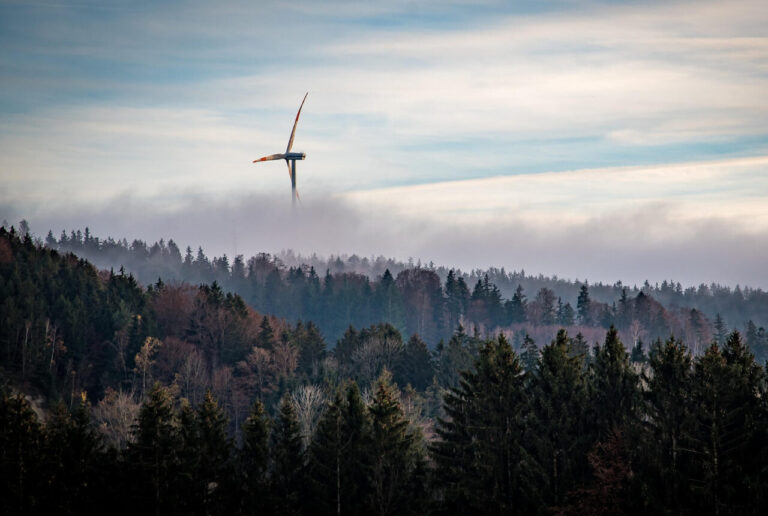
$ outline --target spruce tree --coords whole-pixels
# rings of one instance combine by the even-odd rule
[[[246,514],[264,513],[271,504],[268,487],[267,474],[269,463],[269,435],[270,421],[265,413],[263,404],[256,399],[242,428],[242,443],[238,455],[239,476],[243,493],[242,498],[242,509]]]
[[[663,344],[659,341],[652,345],[649,356],[649,372],[642,377],[647,386],[644,395],[644,411],[647,421],[645,426],[643,463],[644,469],[643,481],[647,485],[644,505],[652,512],[683,513],[690,509],[691,495],[688,479],[690,460],[688,436],[692,428],[692,360],[690,352],[680,341],[671,338]]]
[[[21,515],[34,513],[40,509],[42,481],[42,467],[41,444],[43,437],[40,425],[34,412],[22,394],[10,395],[4,387],[0,387],[0,478],[2,482],[2,494],[0,498],[0,514]]]
[[[606,334],[604,345],[597,348],[592,366],[590,393],[594,418],[594,429],[599,437],[607,437],[615,428],[634,423],[637,412],[639,397],[638,377],[629,364],[629,357],[623,344],[620,340],[616,329],[612,326]]]
[[[282,514],[298,514],[302,491],[303,456],[301,436],[299,423],[294,408],[286,394],[280,402],[279,411],[272,430],[271,439],[272,468],[271,475],[271,490],[275,498],[277,511]]]
[[[570,354],[568,335],[565,330],[560,330],[553,342],[543,348],[537,366],[532,372],[530,383],[531,416],[527,428],[528,440],[531,444],[542,474],[541,490],[543,503],[548,506],[558,506],[564,504],[567,494],[587,477],[586,455],[591,445],[586,429],[587,417],[587,381],[584,373],[583,356]]]
[[[181,509],[180,496],[176,484],[179,478],[179,459],[181,443],[172,404],[172,398],[168,390],[156,383],[150,391],[147,398],[140,408],[139,416],[134,429],[134,438],[127,451],[127,460],[135,480],[131,485],[136,490],[133,498],[137,505],[135,509],[145,514],[154,514],[159,515],[177,512]]]
[[[590,313],[591,302],[587,283],[583,283],[580,289],[577,301],[578,323],[584,326],[588,326],[592,324]]]
[[[418,441],[418,436],[410,429],[408,420],[404,417],[399,401],[399,393],[391,381],[391,374],[384,370],[376,383],[374,397],[369,408],[371,425],[370,454],[370,481],[371,487],[369,500],[371,512],[378,515],[418,514],[423,510],[426,496],[423,480],[424,459]]]
[[[103,465],[103,440],[101,434],[92,426],[86,402],[83,398],[71,415],[62,401],[57,404],[45,426],[43,444],[41,451],[45,457],[45,488],[41,495],[42,513],[72,514],[74,515],[95,513],[100,501],[104,502],[101,491],[104,487],[100,473]]]
[[[318,425],[308,451],[308,475],[311,503],[306,512],[313,512],[321,514],[360,514],[368,510],[367,495],[370,491],[369,484],[370,461],[371,457],[369,453],[370,423],[369,416],[360,396],[357,384],[351,382],[344,391],[339,389],[325,411]]]
[[[497,340],[488,341],[481,350],[473,371],[463,372],[459,386],[450,390],[443,400],[447,418],[438,418],[437,431],[439,438],[430,449],[436,464],[436,478],[439,489],[440,512],[474,514],[527,514],[535,508],[535,486],[531,477],[535,463],[525,449],[523,439],[526,400],[522,370],[519,359],[504,337],[500,336]]]
[[[728,337],[722,351],[714,342],[703,356],[697,358],[694,365],[694,381],[693,400],[695,424],[692,434],[693,470],[690,480],[696,489],[697,509],[723,513],[728,512],[759,513],[758,507],[765,508],[766,498],[765,494],[766,478],[764,463],[764,446],[766,430],[763,398],[765,394],[765,371],[755,364],[753,356],[742,342],[740,334],[734,330]]]

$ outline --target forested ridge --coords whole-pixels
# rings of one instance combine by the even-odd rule
[[[239,261],[218,269],[227,272],[190,283],[160,275],[145,288],[127,271],[99,271],[84,259],[34,243],[30,235],[0,229],[0,338],[3,384],[0,402],[0,461],[2,514],[100,513],[209,514],[293,513],[358,514],[460,513],[465,514],[763,514],[768,507],[768,400],[766,396],[765,331],[752,323],[743,337],[720,317],[712,321],[685,308],[673,313],[699,317],[691,346],[684,331],[671,336],[670,312],[648,293],[626,291],[615,307],[591,299],[591,287],[582,284],[574,306],[541,290],[529,301],[521,288],[503,303],[497,286],[483,275],[471,292],[463,275],[448,271],[444,281],[430,268],[407,269],[372,280],[357,274],[364,297],[352,296],[345,272],[312,277],[312,268],[282,268],[272,259],[259,291],[264,299],[291,293],[297,303],[316,285],[318,300],[301,314],[275,316],[232,287]],[[328,345],[322,311],[331,309],[343,326]],[[363,323],[338,308],[362,304],[370,311]],[[492,317],[509,317],[510,313],[526,319],[497,325]],[[555,338],[542,339],[540,328],[554,328]],[[668,334],[652,339],[652,323]],[[249,262],[244,278],[258,277]],[[613,320],[603,319],[607,305]]]
[[[167,283],[211,284],[214,280],[226,291],[239,294],[247,304],[262,312],[276,315],[293,323],[299,320],[312,320],[332,343],[343,335],[350,324],[359,328],[386,321],[406,335],[418,333],[432,349],[441,339],[448,340],[460,322],[467,328],[476,328],[485,336],[503,331],[519,345],[526,332],[542,343],[554,338],[558,328],[565,327],[574,334],[580,332],[593,340],[614,325],[627,343],[648,342],[674,334],[700,354],[714,336],[721,344],[729,329],[737,329],[765,342],[764,330],[759,337],[757,331],[768,326],[768,292],[747,286],[733,288],[713,283],[686,287],[673,281],[635,286],[574,281],[495,268],[465,272],[432,264],[406,263],[382,257],[339,256],[322,259],[315,256],[298,256],[288,250],[276,256],[264,253],[248,258],[241,256],[208,258],[202,248],[181,250],[172,239],[151,244],[143,241],[96,237],[87,229],[61,233],[58,239],[50,231],[43,242],[47,247],[84,257],[103,270],[124,268],[146,286],[161,278]]]

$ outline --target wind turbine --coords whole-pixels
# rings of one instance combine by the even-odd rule
[[[298,195],[296,187],[296,160],[304,160],[306,156],[305,153],[291,152],[297,125],[302,108],[309,92],[307,92],[299,108],[285,153],[269,155],[253,161],[253,163],[282,159],[284,159],[288,167],[288,172],[291,180],[292,190],[292,204],[294,209]]]

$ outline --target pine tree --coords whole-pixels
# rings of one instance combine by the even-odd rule
[[[525,294],[523,292],[523,287],[519,284],[511,300],[506,303],[505,306],[507,313],[508,322],[511,324],[516,324],[523,323],[527,320],[526,313],[526,309],[527,303]]]
[[[345,392],[339,389],[325,411],[318,425],[309,448],[308,473],[312,504],[306,511],[322,514],[363,514],[368,508],[366,497],[370,491],[369,474],[371,457],[369,452],[370,420],[356,384],[352,382],[347,387]]]
[[[134,427],[134,441],[130,444],[126,453],[129,466],[135,476],[135,480],[131,485],[135,491],[134,500],[137,505],[136,509],[145,514],[168,514],[178,511],[180,507],[180,494],[176,488],[179,469],[180,440],[170,394],[168,390],[156,383],[141,406],[137,423]]]
[[[205,396],[204,400],[195,412],[194,423],[195,431],[191,440],[183,443],[186,448],[185,452],[193,451],[196,458],[192,472],[193,487],[200,493],[202,502],[199,514],[224,513],[230,500],[228,495],[232,494],[234,470],[232,460],[233,444],[227,432],[228,424],[228,418],[209,390]]]
[[[42,437],[41,428],[36,416],[29,404],[22,394],[10,395],[3,386],[0,390],[0,460],[0,478],[2,482],[2,494],[0,498],[0,513],[10,515],[22,515],[36,512],[40,504],[40,491],[43,486],[42,477],[42,458],[40,452]]]
[[[714,332],[713,336],[715,341],[718,345],[722,347],[725,343],[728,331],[727,326],[725,322],[719,313],[717,313],[715,320],[713,324]]]
[[[520,357],[524,369],[528,374],[535,370],[539,356],[539,350],[535,343],[534,339],[526,332],[522,345]]]
[[[643,480],[648,486],[644,504],[653,512],[683,513],[690,509],[691,498],[687,467],[690,462],[687,439],[692,427],[692,360],[690,352],[680,341],[671,338],[663,344],[659,341],[652,345],[649,356],[649,373],[644,375],[644,381],[647,385],[644,398],[644,411],[647,416],[645,453],[642,461],[646,469]]]
[[[762,398],[765,392],[765,371],[754,363],[754,357],[742,342],[740,334],[734,330],[728,337],[722,350],[714,343],[694,364],[694,381],[693,400],[695,423],[692,442],[694,466],[690,480],[696,489],[696,499],[699,511],[758,513],[757,507],[766,503],[764,465],[760,450],[764,448],[766,426]]]
[[[262,319],[260,326],[260,330],[257,337],[257,346],[264,349],[268,350],[272,350],[274,348],[275,340],[274,332],[270,323],[266,315]]]
[[[370,474],[371,483],[370,502],[371,511],[376,515],[419,514],[424,509],[426,498],[423,476],[417,474],[424,471],[424,458],[418,443],[418,437],[409,427],[408,421],[403,415],[399,401],[399,394],[396,388],[391,382],[391,374],[384,369],[376,384],[374,397],[369,408],[371,424],[370,455],[371,459]]]
[[[578,323],[584,326],[588,326],[592,324],[590,313],[591,302],[589,294],[588,284],[584,283],[580,288],[580,290],[577,301]]]
[[[639,399],[638,378],[629,364],[629,358],[623,344],[620,340],[616,329],[612,326],[606,334],[604,345],[596,349],[592,370],[590,394],[594,416],[595,431],[599,437],[606,437],[615,428],[634,423],[636,417]]]
[[[414,334],[408,341],[405,346],[401,358],[396,365],[395,376],[399,383],[406,385],[410,384],[416,389],[423,392],[430,384],[434,375],[434,366],[432,362],[432,357],[424,341]]]
[[[299,423],[292,404],[286,394],[281,400],[278,413],[271,435],[272,470],[271,475],[271,489],[276,501],[276,510],[282,514],[298,514],[301,499],[303,462],[302,443]]]
[[[238,455],[240,483],[243,490],[242,505],[243,512],[249,514],[264,513],[271,504],[268,487],[267,474],[269,463],[269,435],[270,421],[265,413],[263,404],[257,399],[254,403],[242,429],[242,444]]]
[[[62,401],[57,404],[45,427],[43,445],[41,450],[45,457],[45,481],[46,489],[41,493],[42,513],[72,514],[76,515],[91,513],[102,495],[101,491],[104,487],[100,473],[103,459],[103,440],[101,434],[92,427],[86,402],[84,398],[71,415]]]
[[[543,502],[548,506],[563,505],[566,495],[587,477],[587,465],[585,459],[591,444],[586,431],[587,403],[587,380],[584,376],[583,355],[571,355],[569,347],[569,339],[565,330],[559,330],[555,341],[543,348],[537,366],[532,372],[530,383],[531,395],[531,420],[527,428],[528,440],[531,444],[542,474],[541,490]]]
[[[439,438],[430,449],[436,464],[436,477],[440,490],[440,511],[467,514],[517,514],[530,512],[535,505],[534,486],[530,477],[535,464],[523,446],[523,425],[526,402],[522,370],[519,359],[504,337],[500,336],[497,340],[490,341],[482,348],[473,372],[464,372],[459,386],[451,390],[444,398],[444,406],[447,418],[438,418],[437,431]]]

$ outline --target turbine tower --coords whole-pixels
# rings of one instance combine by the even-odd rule
[[[285,153],[269,155],[253,161],[253,163],[282,159],[284,159],[288,167],[288,171],[292,187],[292,204],[294,209],[298,195],[296,187],[296,160],[304,160],[306,156],[305,153],[291,152],[297,125],[302,108],[308,94],[307,92],[299,108]]]

